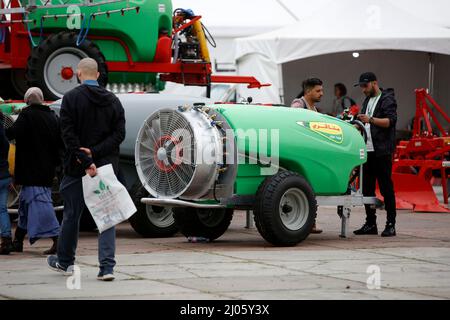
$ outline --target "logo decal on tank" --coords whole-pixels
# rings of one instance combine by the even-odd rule
[[[329,123],[321,122],[308,122],[299,121],[297,124],[304,127],[309,129],[322,136],[334,142],[334,143],[341,144],[343,141],[343,132],[342,128],[338,125]]]

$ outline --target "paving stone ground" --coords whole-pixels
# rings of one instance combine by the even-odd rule
[[[335,208],[321,207],[318,216],[318,226],[324,230],[322,234],[310,236],[296,247],[276,248],[265,242],[255,229],[245,229],[245,212],[237,212],[230,228],[222,238],[212,243],[189,243],[181,234],[167,239],[144,239],[139,237],[126,222],[117,229],[117,254],[116,281],[109,283],[99,282],[96,277],[98,271],[97,252],[97,237],[95,233],[81,233],[77,261],[81,274],[81,289],[70,290],[67,286],[67,278],[48,269],[42,251],[50,246],[50,240],[42,240],[32,246],[26,245],[24,253],[0,257],[0,299],[215,299],[284,299],[450,299],[450,214],[412,213],[408,211],[398,212],[398,237],[388,239],[374,236],[339,238],[340,222]],[[363,209],[357,208],[352,211],[350,230],[360,227],[364,219]],[[367,278],[375,279],[376,274],[367,272],[370,265],[380,272],[380,289],[368,289]],[[379,229],[383,229],[385,214],[379,214]]]

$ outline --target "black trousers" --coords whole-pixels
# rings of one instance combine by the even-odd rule
[[[387,223],[396,224],[396,203],[394,189],[392,179],[392,156],[390,155],[376,157],[375,152],[368,152],[368,159],[363,168],[363,192],[364,196],[371,197],[375,196],[376,182],[378,182],[381,194],[384,198],[385,206],[387,213]],[[369,224],[375,224],[377,219],[375,206],[365,205],[366,215],[366,222]]]

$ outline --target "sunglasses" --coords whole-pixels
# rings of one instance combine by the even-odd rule
[[[365,84],[360,84],[360,87],[362,88],[366,88],[370,85],[367,83]]]

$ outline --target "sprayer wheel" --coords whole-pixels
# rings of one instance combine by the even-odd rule
[[[254,207],[254,214],[255,224],[259,232],[265,240],[276,246],[294,246],[307,238],[311,231],[316,217],[317,207],[316,199],[313,190],[307,181],[295,172],[287,171],[282,171],[275,175],[267,178],[259,187],[256,197],[256,201]]]
[[[233,215],[234,209],[198,209],[188,207],[190,208],[173,208],[175,221],[181,233],[187,237],[202,237],[212,241],[218,238],[224,234],[230,225]]]

